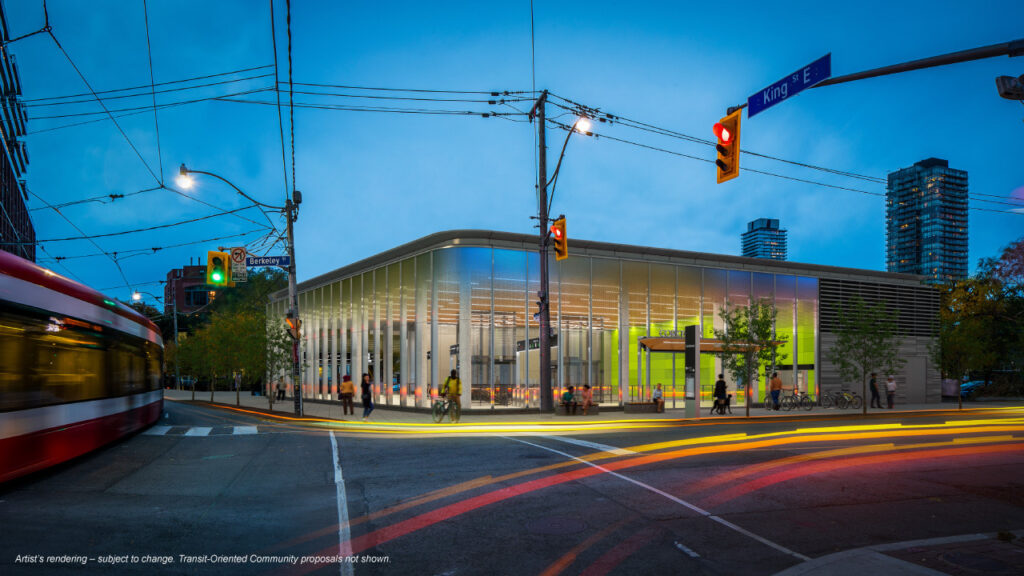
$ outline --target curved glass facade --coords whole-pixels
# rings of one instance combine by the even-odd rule
[[[818,278],[599,256],[573,255],[563,262],[550,261],[551,320],[553,332],[551,366],[540,367],[539,325],[535,316],[539,278],[538,253],[524,249],[456,245],[427,250],[300,291],[299,300],[303,332],[300,344],[304,397],[334,401],[341,374],[350,374],[356,382],[364,372],[371,375],[378,404],[425,408],[452,369],[463,381],[463,406],[473,408],[537,408],[540,370],[550,369],[555,397],[569,385],[591,384],[595,401],[607,406],[648,399],[651,393],[646,381],[663,384],[667,408],[684,406],[683,355],[663,354],[641,355],[637,340],[698,325],[706,338],[723,325],[718,313],[725,305],[746,305],[753,299],[772,299],[778,309],[777,334],[786,340],[778,369],[785,382],[816,395],[818,355]],[[701,360],[700,397],[709,406],[713,383],[721,369],[718,360],[707,354]],[[283,318],[287,304],[283,298],[270,303],[268,318]],[[736,405],[746,401],[729,375],[725,375]],[[755,402],[764,396],[764,377],[752,392]],[[288,379],[281,373],[270,380]]]

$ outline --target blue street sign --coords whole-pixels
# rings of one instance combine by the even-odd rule
[[[831,76],[831,54],[828,54],[755,94],[748,97],[747,107],[748,111],[748,119],[758,113],[795,95],[805,89],[813,86]]]
[[[287,268],[290,264],[290,256],[258,256],[248,255],[246,262],[247,267],[262,267],[275,266],[283,268]]]

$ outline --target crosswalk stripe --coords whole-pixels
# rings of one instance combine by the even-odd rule
[[[625,455],[634,454],[635,452],[630,450],[593,442],[568,437],[549,435],[542,435],[541,437],[590,448],[601,451],[613,453],[619,455]]]
[[[213,427],[192,427],[154,426],[142,433],[143,435],[166,436],[173,429],[177,428],[175,435],[195,437],[232,435],[254,435],[259,434],[258,426],[248,426],[220,427],[231,431],[229,432],[213,434]],[[181,431],[184,427],[184,432],[180,434],[176,433]]]

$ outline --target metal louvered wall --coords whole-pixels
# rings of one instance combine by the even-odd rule
[[[839,312],[841,307],[851,305],[853,297],[858,296],[869,306],[882,302],[893,315],[897,324],[897,334],[901,337],[912,336],[930,338],[935,334],[940,299],[938,290],[930,286],[913,286],[821,278],[819,282],[820,322],[821,332],[837,332]]]

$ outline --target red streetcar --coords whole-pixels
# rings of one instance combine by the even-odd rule
[[[71,459],[152,424],[160,417],[163,405],[161,378],[163,343],[158,328],[141,314],[83,285],[9,253],[0,251],[0,483],[8,480]]]

